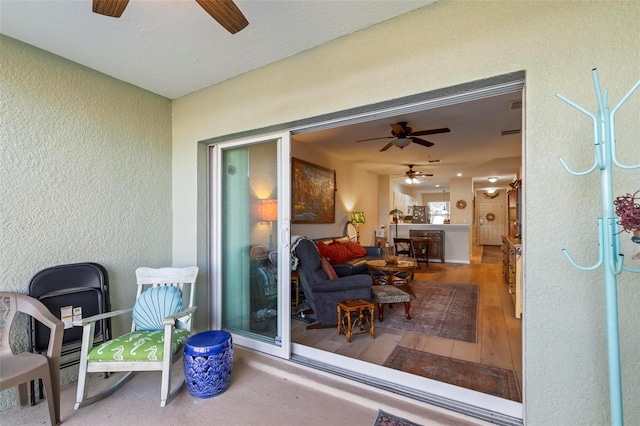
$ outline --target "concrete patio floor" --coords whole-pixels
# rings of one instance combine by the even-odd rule
[[[489,424],[384,391],[236,346],[234,350],[234,365],[231,384],[228,390],[222,394],[208,399],[195,399],[185,387],[174,400],[164,408],[160,408],[159,392],[160,386],[160,373],[139,373],[128,383],[108,398],[78,410],[73,410],[76,387],[75,382],[61,389],[61,420],[63,425],[190,425],[205,424],[245,426],[249,425],[312,426],[332,425],[371,426],[376,418],[379,409],[422,425],[464,426]],[[13,406],[0,414],[2,426],[49,424],[46,402],[42,401],[35,406]],[[91,390],[111,380],[96,376],[91,378]]]

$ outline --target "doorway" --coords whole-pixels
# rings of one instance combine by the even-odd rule
[[[478,221],[479,243],[481,245],[500,245],[502,241],[502,235],[504,232],[503,207],[502,203],[492,202],[480,202],[478,205]]]
[[[351,357],[335,353],[306,344],[291,343],[292,360],[371,384],[393,389],[399,393],[481,418],[490,419],[503,418],[507,424],[522,418],[522,404],[486,395],[437,382],[377,365]],[[524,82],[524,73],[516,73],[498,77],[481,82],[486,85],[479,88],[476,83],[419,95],[395,101],[321,117],[317,117],[293,124],[282,125],[282,129],[288,129],[294,139],[297,135],[311,134],[322,129],[331,129],[376,119],[394,117],[401,115],[453,105],[461,105],[472,100],[487,98],[501,94],[522,93]],[[279,210],[278,233],[287,228],[285,234],[289,237],[288,222],[290,217],[288,212]],[[289,286],[288,275],[284,273],[278,277],[280,294],[284,293],[284,285]],[[289,166],[289,159],[278,159],[278,166],[285,168]],[[378,216],[384,216],[388,209],[379,209]],[[293,229],[290,234],[306,234]],[[280,241],[279,248],[284,252],[284,243]],[[280,309],[284,312],[284,307],[280,304]]]

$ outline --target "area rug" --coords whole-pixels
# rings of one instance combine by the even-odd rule
[[[481,263],[488,264],[502,264],[502,250],[500,246],[491,246],[485,245],[487,246],[483,246],[483,253]]]
[[[421,426],[418,424],[385,412],[381,410],[379,410],[376,418],[372,426]]]
[[[479,287],[476,285],[447,283],[432,281],[414,280],[409,285],[417,297],[411,299],[410,314],[413,319],[407,320],[404,315],[404,307],[401,303],[393,305],[391,310],[387,304],[384,308],[384,321],[375,326],[389,328],[474,343],[476,342],[478,301]]]
[[[521,396],[515,372],[511,370],[459,360],[397,346],[385,362],[384,366],[439,381],[518,402],[521,402]]]

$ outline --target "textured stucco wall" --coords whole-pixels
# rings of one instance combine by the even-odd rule
[[[90,261],[102,263],[110,274],[112,309],[130,307],[135,295],[135,268],[139,266],[166,266],[171,264],[171,104],[169,100],[7,37],[0,35],[0,101],[2,114],[0,152],[0,221],[0,291],[27,292],[29,280],[37,271],[54,265]],[[75,379],[77,367],[63,369],[63,382]],[[1,393],[0,408],[12,402],[13,390]],[[119,330],[130,325],[118,321],[113,327]],[[15,342],[17,349],[25,347],[24,340]]]
[[[608,424],[609,407],[602,271],[582,272],[570,267],[560,250],[566,247],[580,264],[589,264],[597,259],[596,223],[600,206],[597,173],[586,177],[569,177],[556,158],[562,154],[575,169],[586,169],[593,163],[591,124],[587,118],[555,97],[557,91],[593,111],[596,107],[590,69],[598,67],[603,87],[609,89],[610,104],[616,104],[640,77],[640,2],[441,1],[432,5],[173,101],[173,185],[184,189],[174,193],[174,261],[194,262],[198,257],[199,237],[206,229],[199,229],[196,215],[198,175],[198,141],[219,136],[336,111],[521,70],[526,71],[525,164],[523,172],[526,199],[525,258],[525,415],[528,425]],[[640,356],[637,327],[640,322],[640,278],[625,272],[619,278],[620,339],[626,424],[640,424]],[[618,155],[628,163],[639,163],[637,118],[640,114],[640,93],[636,93],[617,114]],[[619,195],[639,189],[640,171],[615,171],[614,193]],[[627,254],[633,249],[625,237]]]

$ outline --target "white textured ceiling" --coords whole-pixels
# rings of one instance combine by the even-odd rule
[[[92,0],[0,0],[0,32],[6,35],[171,99],[176,98],[375,24],[430,4],[436,0],[258,0],[236,0],[237,5],[251,24],[234,36],[227,32],[193,0],[131,0],[122,16],[116,19],[92,13]]]
[[[235,0],[250,24],[236,35],[229,34],[193,0],[131,0],[121,18],[110,18],[92,13],[92,0],[0,0],[0,33],[37,47],[168,98],[173,99],[421,7],[427,6],[438,0]],[[521,165],[521,135],[500,136],[500,131],[521,128],[521,111],[508,110],[509,101],[520,99],[519,94],[489,99],[305,134],[297,134],[295,138],[378,174],[404,174],[409,163],[416,164],[415,170],[434,174],[433,178],[421,179],[420,190],[426,192],[448,190],[450,180],[460,173],[465,177],[472,177],[478,188],[489,186],[504,187],[513,180]],[[359,139],[389,136],[391,122],[408,121],[415,131],[448,126],[452,132],[425,137],[436,144],[429,149],[413,144],[402,150],[394,146],[385,152],[378,152],[389,140],[355,143]],[[490,186],[486,181],[487,176],[498,176],[500,181]],[[429,159],[441,159],[439,164],[428,163]]]

